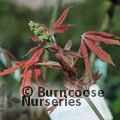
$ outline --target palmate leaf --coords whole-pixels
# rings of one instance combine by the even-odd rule
[[[105,51],[99,46],[98,46],[94,43],[88,39],[85,39],[84,41],[91,51],[94,53],[104,62],[111,63],[109,64],[115,65],[112,60],[109,54]]]
[[[61,25],[65,19],[68,13],[69,9],[73,6],[70,6],[69,8],[66,9],[66,10],[64,10],[63,14],[61,15],[60,18],[53,24],[53,29],[52,32],[53,34],[56,34],[56,33],[62,33],[68,29],[68,27],[72,26],[71,24],[67,24],[67,25]],[[44,33],[48,32],[48,33],[50,33],[50,30],[44,24],[40,24],[40,26],[44,28]],[[40,41],[40,39],[38,38],[38,36],[35,35],[34,37],[31,37],[32,40],[35,42],[37,41]],[[61,26],[60,26],[61,25]]]
[[[44,50],[44,47],[42,48],[35,53],[34,54],[31,59],[23,61],[17,61],[15,62],[19,65],[16,66],[3,71],[3,72],[0,73],[0,76],[8,74],[13,72],[19,68],[21,67],[22,69],[25,68],[24,72],[20,77],[19,81],[23,78],[22,84],[20,88],[20,93],[22,96],[22,89],[26,86],[31,86],[32,69],[33,65],[36,63],[41,61]],[[38,70],[38,66],[34,66],[36,77],[45,87],[45,84],[42,78],[42,73],[40,69],[40,67]]]
[[[115,40],[119,38],[116,35],[110,34],[103,32],[99,32],[87,31],[89,32],[85,32],[81,37],[82,37],[80,51],[79,53],[83,55],[84,56],[88,54],[88,53],[87,49],[86,44],[90,50],[94,53],[104,62],[110,63],[111,64],[115,66],[115,65],[112,60],[109,54],[99,46],[97,46],[94,42],[94,41],[99,42],[104,42],[106,44],[115,44],[120,45],[120,42],[117,40]],[[91,80],[94,80],[92,79],[91,79],[92,77],[90,62],[88,56],[87,56],[84,58],[86,70],[89,75]]]

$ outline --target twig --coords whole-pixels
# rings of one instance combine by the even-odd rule
[[[100,120],[104,120],[104,119],[96,107],[90,99],[91,98],[85,97],[84,98],[93,110],[96,114]]]

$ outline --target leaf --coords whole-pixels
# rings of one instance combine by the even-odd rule
[[[15,61],[16,64],[19,64],[27,62],[29,60],[26,60],[22,61]]]
[[[27,54],[25,54],[22,58],[33,52],[38,49],[42,47],[46,42],[44,41],[42,42],[39,44],[37,44],[39,45],[35,47],[30,49]]]
[[[66,49],[61,48],[58,46],[50,45],[57,50],[59,50],[58,53],[62,52],[63,54],[67,53],[69,55],[74,58],[77,57],[83,57],[77,52]]]
[[[48,28],[43,24],[40,24],[41,27],[44,27],[44,33],[49,32],[50,32]]]
[[[33,37],[30,38],[35,42],[38,41],[40,41],[38,37],[39,36],[35,36]]]
[[[38,65],[44,65],[46,67],[52,68],[61,69],[61,67],[59,63],[57,62],[46,60],[45,59],[42,63],[38,63]]]
[[[25,70],[23,77],[24,77],[22,81],[22,84],[20,88],[20,95],[22,96],[23,95],[22,91],[25,86],[31,86],[31,82],[32,74],[32,66],[28,67],[26,67]]]
[[[90,77],[91,79],[92,77],[92,75],[90,63],[88,55],[88,52],[86,47],[82,39],[81,44],[81,49],[80,47],[81,51],[81,54],[84,56],[86,56],[84,59],[86,70],[88,74]]]
[[[34,54],[31,59],[29,59],[27,63],[22,67],[22,69],[27,66],[30,66],[35,63],[39,62],[39,60],[40,60],[42,55],[44,51],[44,47],[42,48],[36,52]]]
[[[76,83],[76,80],[69,78],[67,79],[73,83]]]
[[[75,90],[78,90],[78,88],[76,84],[75,83],[75,87],[74,85]]]
[[[61,25],[64,20],[65,20],[66,16],[67,15],[69,10],[72,6],[71,6],[65,10],[64,11],[60,18],[55,22],[57,23],[54,23],[53,28],[53,32],[55,29],[56,28]]]
[[[97,35],[108,38],[113,38],[113,37],[117,38],[117,36],[113,34],[109,34],[105,32],[96,32],[92,31],[88,31],[84,33],[87,34],[85,33],[90,34]]]
[[[22,63],[18,65],[17,65],[14,67],[7,69],[0,73],[0,76],[2,76],[13,72],[19,68],[26,63]]]
[[[58,53],[57,55],[56,53],[56,58],[58,62],[61,66],[63,70],[67,71],[71,71],[71,69],[72,69],[70,64],[68,60],[67,62],[67,60],[63,55]]]
[[[110,56],[106,51],[102,50],[103,49],[99,46],[98,46],[93,42],[88,39],[84,39],[84,41],[91,51],[97,55],[103,62],[106,62],[111,64],[115,66],[115,65],[112,60]]]
[[[76,57],[75,61],[74,62],[73,67],[77,65],[78,63],[79,57]],[[78,53],[82,58],[81,54],[82,55],[81,51],[81,47],[80,46]]]
[[[84,86],[88,85],[88,83],[82,82],[78,82],[77,85],[80,86]]]
[[[95,74],[93,80],[96,81],[101,77],[102,73],[100,75],[99,73],[99,69]],[[99,75],[98,76],[98,74],[99,74]]]
[[[22,73],[18,81],[19,83],[20,81],[24,76],[26,73],[28,69],[28,67],[26,67],[23,73],[23,75]]]
[[[36,77],[45,88],[46,84],[45,81],[44,81],[42,76],[42,72],[39,66],[40,65],[34,65],[34,69]]]
[[[101,37],[99,37],[92,35],[86,35],[86,39],[91,39],[89,40],[100,42],[104,42],[106,44],[115,44],[120,45],[120,42],[117,40],[110,39]]]
[[[84,79],[84,78],[88,76],[89,75],[86,75],[82,77],[76,82],[79,82]]]
[[[68,40],[64,48],[64,49],[69,50],[70,50],[70,49],[72,46],[72,40]]]
[[[63,84],[66,88],[71,89],[71,86],[69,81],[67,80],[69,79],[66,79],[64,80],[65,84]]]
[[[70,24],[66,25],[59,26],[57,29],[56,28],[53,34],[60,33],[62,33],[68,29],[68,27],[73,26]]]

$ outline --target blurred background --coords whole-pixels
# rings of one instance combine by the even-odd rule
[[[0,3],[0,49],[5,49],[9,51],[19,60],[29,59],[33,54],[30,55],[22,59],[21,57],[29,51],[32,47],[37,46],[38,42],[34,42],[29,38],[35,35],[31,32],[27,23],[31,20],[35,22],[38,22],[47,26],[50,28],[52,25],[59,17],[65,9],[71,5],[75,6],[70,9],[70,10],[63,24],[72,24],[76,26],[71,27],[66,31],[64,33],[55,35],[57,42],[59,46],[64,47],[66,42],[71,39],[73,43],[72,50],[78,51],[80,44],[80,35],[87,31],[92,31],[103,32],[103,31],[120,36],[120,0],[63,0],[2,0]],[[100,73],[104,73],[102,78],[98,80],[98,84],[105,92],[105,98],[115,120],[120,119],[120,61],[120,47],[116,45],[106,45],[102,43],[100,45],[110,54],[113,60],[117,67],[102,62],[94,56],[93,68],[93,72],[99,69]],[[57,85],[59,87],[63,84],[62,75],[61,71],[48,68],[47,71],[47,76],[45,76],[46,81],[50,84]],[[7,89],[10,91],[17,91],[20,85],[21,84],[16,83],[16,78],[11,75],[7,75],[0,78],[0,80],[4,80],[7,84]],[[85,71],[84,65],[84,61],[80,59],[79,62],[79,77],[83,76]],[[0,60],[0,71],[4,70],[6,67],[2,61],[2,54]],[[50,54],[49,59],[55,60],[54,54]],[[10,96],[10,93],[7,94]]]

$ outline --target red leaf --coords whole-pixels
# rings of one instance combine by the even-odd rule
[[[73,26],[69,24],[68,25],[64,25],[60,26],[56,29],[55,30],[53,34],[60,33],[62,33],[68,29],[68,27]]]
[[[56,54],[56,58],[59,63],[61,66],[63,70],[68,71],[72,71],[72,69],[70,65],[69,60],[68,62],[62,54]]]
[[[19,79],[18,82],[23,78],[26,73],[28,69],[28,67],[26,67],[26,68],[23,73],[23,75],[22,73]]]
[[[72,6],[71,6],[65,10],[64,11],[60,18],[58,19],[56,23],[54,23],[53,28],[53,32],[55,29],[56,28],[61,25],[64,20],[65,20],[66,16],[67,15],[69,10]]]
[[[46,42],[44,41],[42,42],[39,44],[37,44],[39,45],[35,47],[30,49],[27,54],[25,54],[22,58],[33,52],[38,49],[42,47]]]
[[[28,61],[22,68],[22,69],[27,66],[30,66],[35,63],[40,62],[38,61],[42,58],[40,58],[42,55],[44,51],[44,47],[42,48],[36,52],[35,53],[32,57],[32,58],[28,60]]]
[[[35,36],[30,38],[32,39],[32,40],[36,42],[36,41],[40,41],[38,37],[39,36]]]
[[[41,27],[44,27],[44,32],[46,32],[44,33],[49,32],[49,30],[44,24],[40,24]]]
[[[0,73],[0,76],[2,76],[13,72],[19,68],[26,63],[22,63],[18,65],[17,65],[14,67],[7,69]]]
[[[43,63],[38,63],[38,65],[44,65],[46,67],[52,68],[61,69],[61,67],[59,63],[57,62],[46,60],[44,60]]]
[[[86,56],[84,59],[86,70],[91,79],[92,79],[92,75],[90,63],[88,55],[88,52],[86,47],[82,39],[81,44],[81,49],[80,47],[81,51],[81,54],[84,56]]]
[[[32,72],[32,67],[30,66],[31,67],[26,67],[25,70],[25,72],[23,76],[24,77],[22,83],[22,84],[20,88],[20,92],[21,96],[23,95],[22,91],[25,86],[31,86],[31,82]]]
[[[29,60],[26,60],[22,61],[15,61],[16,64],[19,64],[27,62]]]
[[[65,82],[64,86],[69,89],[71,88],[70,81],[69,83],[68,79],[65,79],[64,82]]]
[[[76,84],[75,84],[74,88],[75,86],[75,90],[78,90],[78,88]]]
[[[84,78],[88,76],[89,75],[86,75],[82,77],[76,82],[79,82],[84,79]]]
[[[51,45],[52,47],[56,49],[59,54],[59,51],[57,50],[59,50],[64,54],[66,55],[66,53],[72,57],[72,58],[79,57],[83,57],[77,52],[66,49],[61,48],[58,46]]]
[[[86,34],[86,38],[91,39],[89,40],[100,42],[100,41],[105,43],[106,44],[116,44],[120,45],[120,42],[117,40],[108,39],[108,38],[99,37],[92,35]]]
[[[38,65],[34,65],[34,69],[36,76],[36,77],[45,88],[46,85],[44,81],[42,76],[42,72],[39,66]]]
[[[80,86],[84,86],[88,85],[88,83],[82,82],[78,82],[77,85]]]
[[[73,67],[76,66],[77,62],[78,64],[79,57],[76,57],[75,61],[74,62]],[[81,51],[81,47],[80,46],[78,53],[82,58],[81,54],[82,55]]]
[[[93,80],[96,81],[101,77],[102,73],[100,75],[99,73],[99,69],[95,74]],[[98,76],[98,74],[99,74],[99,75]]]
[[[94,53],[104,62],[111,63],[109,64],[115,65],[112,60],[110,56],[106,51],[102,50],[103,49],[99,46],[98,46],[93,42],[88,39],[84,39],[84,41],[91,51]]]
[[[99,72],[99,70],[95,73],[94,77],[96,78],[98,76]]]
[[[96,32],[92,31],[88,31],[84,33],[90,34],[97,35],[108,38],[117,37],[116,35],[105,33],[107,32]]]

